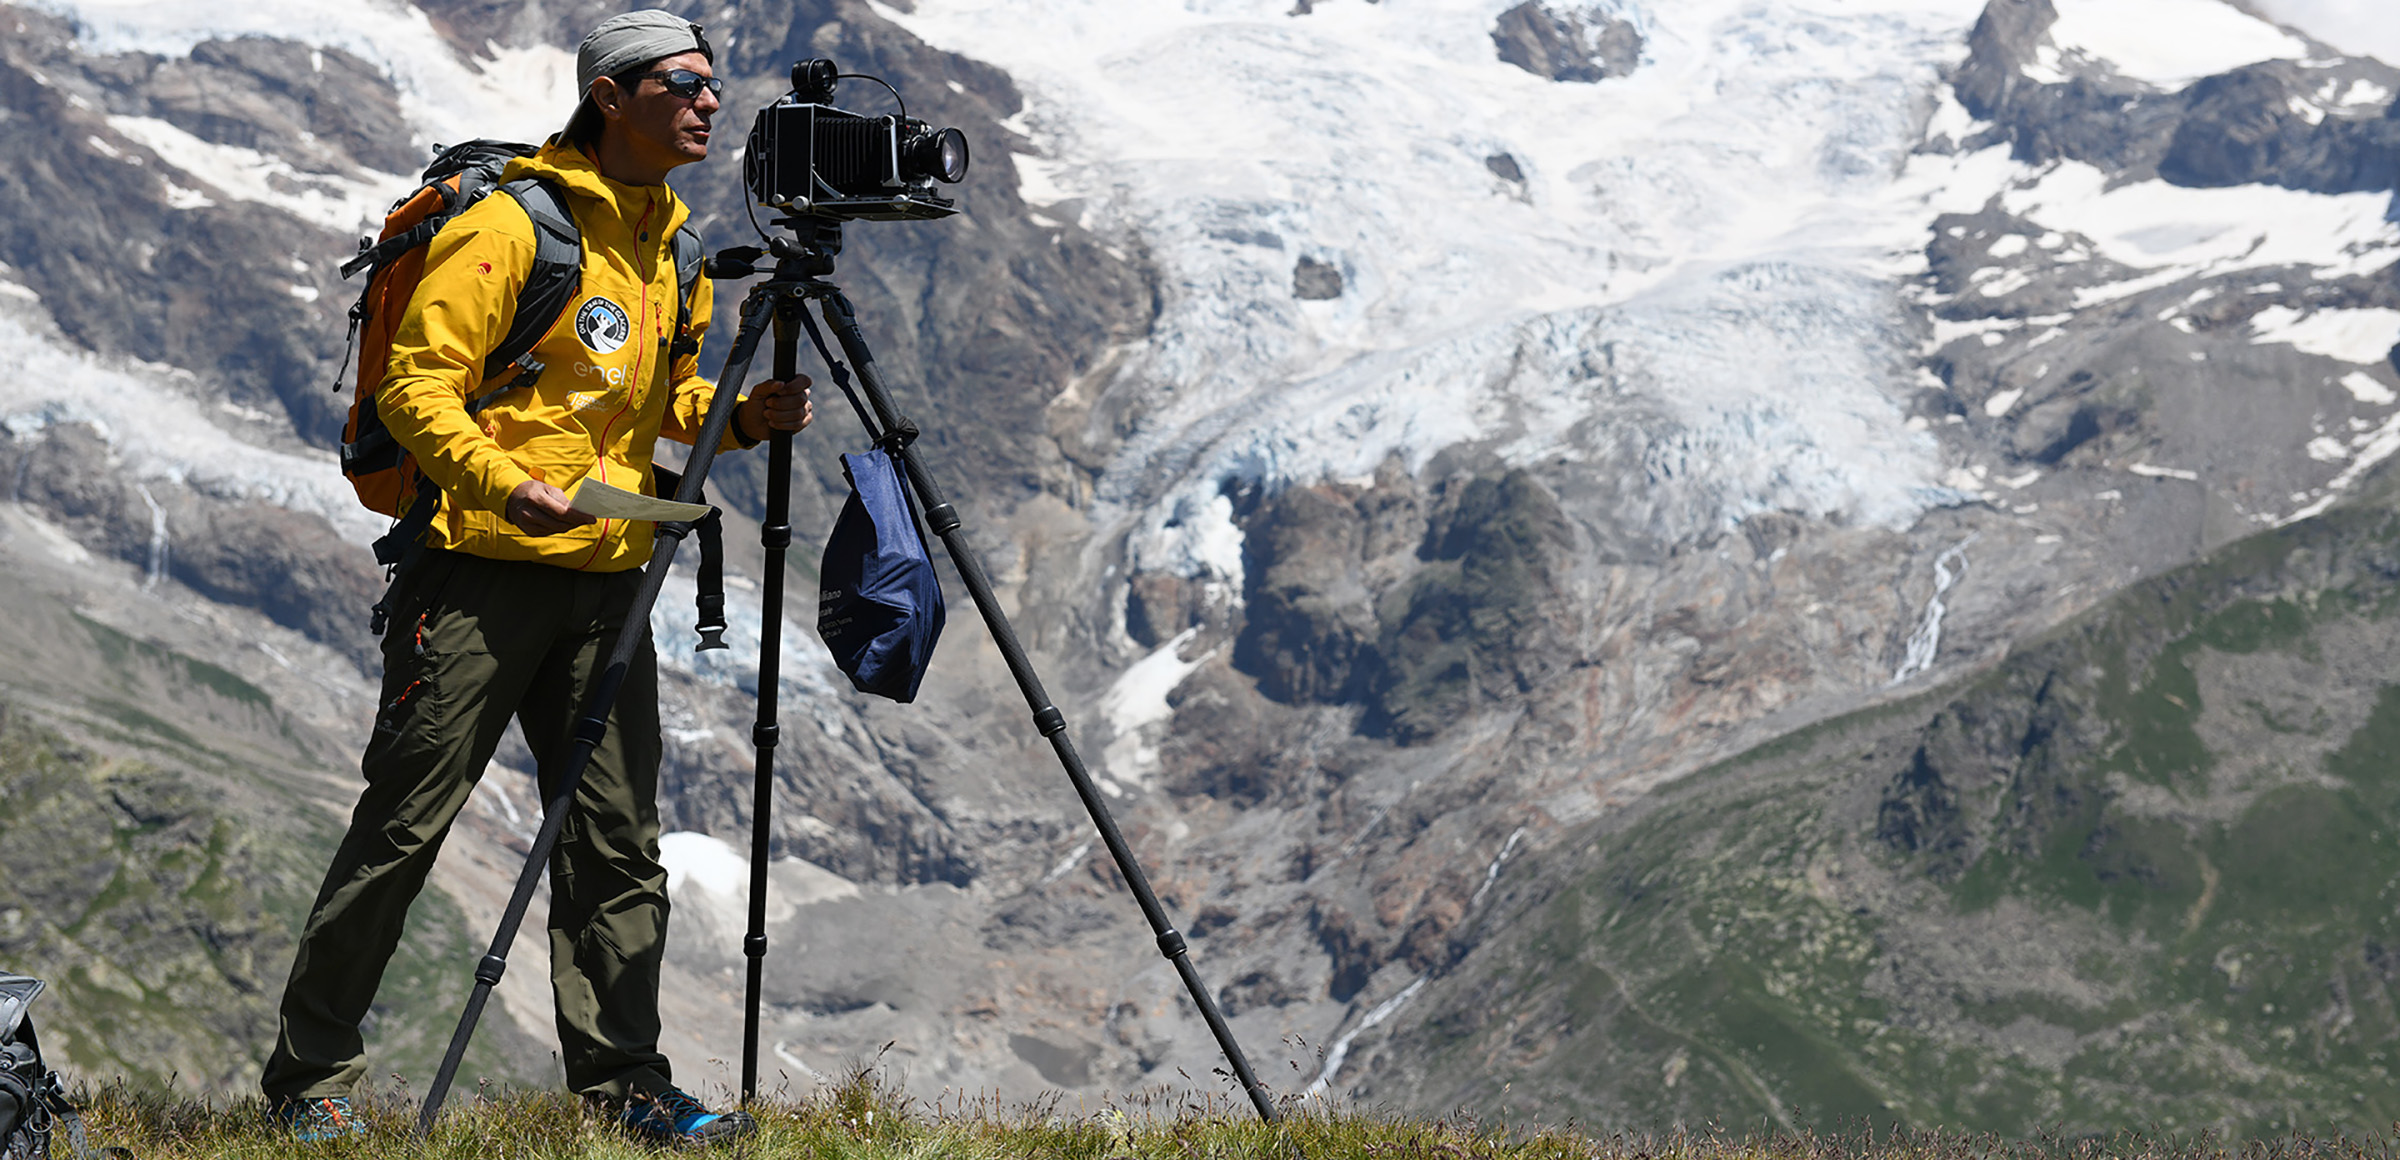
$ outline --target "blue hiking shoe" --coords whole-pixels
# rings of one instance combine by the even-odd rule
[[[366,1127],[353,1111],[348,1097],[333,1096],[308,1099],[287,1099],[276,1102],[271,1114],[295,1142],[314,1143],[365,1135]]]
[[[626,1129],[653,1142],[677,1144],[710,1144],[743,1138],[756,1134],[756,1123],[748,1113],[739,1110],[723,1113],[711,1113],[696,1099],[678,1088],[669,1087],[654,1095],[634,1094],[624,1109],[621,1120]]]

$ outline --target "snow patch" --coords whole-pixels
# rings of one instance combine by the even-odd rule
[[[372,172],[358,178],[300,172],[285,160],[252,149],[209,142],[160,119],[120,115],[107,118],[113,130],[150,150],[166,163],[234,199],[270,205],[310,223],[346,233],[381,219],[390,203],[413,186],[412,178]],[[204,200],[181,208],[193,208],[212,203]]]
[[[2340,385],[2361,403],[2378,406],[2385,406],[2400,401],[2400,395],[2366,372],[2352,372],[2340,379]]]
[[[2394,97],[2393,90],[2362,78],[2353,82],[2349,89],[2339,97],[2338,103],[2344,107],[2368,106],[2373,107],[2385,107],[2390,105]]]
[[[2314,266],[2325,279],[2376,273],[2400,257],[2400,226],[2388,218],[2389,195],[2377,193],[2326,195],[2258,185],[2193,190],[2154,180],[2109,187],[2107,174],[2087,163],[2070,161],[2024,175],[2001,191],[2003,209],[2054,229],[2082,235],[2107,259],[2147,274],[2117,284],[2078,290],[2078,308],[2115,300],[2189,278],[2252,268],[2292,265]]]
[[[707,834],[685,831],[665,833],[659,837],[660,861],[668,873],[668,891],[670,896],[685,883],[690,882],[716,896],[746,896],[749,879],[749,861],[727,842]]]
[[[2108,61],[2123,75],[2174,91],[2202,78],[2265,60],[2304,59],[2311,54],[2306,41],[2218,0],[2054,0],[2058,18],[2047,33],[2051,44],[2063,52]]]
[[[1102,754],[1111,772],[1138,785],[1146,785],[1148,777],[1160,767],[1155,735],[1174,715],[1168,697],[1188,675],[1216,654],[1214,648],[1189,662],[1180,659],[1177,652],[1197,635],[1199,629],[1191,627],[1124,671],[1101,698],[1100,707],[1116,735]]]
[[[1100,700],[1103,713],[1116,731],[1122,734],[1171,719],[1173,710],[1167,698],[1182,681],[1214,654],[1213,650],[1188,663],[1177,656],[1179,649],[1197,636],[1198,628],[1189,628],[1124,671]]]
[[[2400,63],[2400,23],[2392,20],[2393,8],[2382,0],[2252,0],[2260,14],[2295,27],[2349,54],[2374,56],[2387,63]]]
[[[2381,363],[2400,342],[2400,310],[2381,308],[2340,309],[2306,312],[2283,306],[2270,306],[2252,318],[2256,344],[2286,344],[2302,351],[2356,364]]]

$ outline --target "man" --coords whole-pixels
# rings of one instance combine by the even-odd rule
[[[568,751],[576,712],[626,622],[654,534],[651,523],[595,518],[572,507],[563,489],[587,475],[636,491],[651,484],[654,440],[696,438],[714,388],[698,376],[697,353],[672,349],[679,302],[672,239],[687,210],[663,181],[670,169],[706,158],[719,84],[701,27],[661,11],[639,11],[607,19],[583,41],[577,59],[582,100],[565,131],[502,176],[543,178],[561,190],[581,232],[582,274],[576,296],[532,354],[547,368],[533,383],[470,415],[486,355],[502,341],[535,252],[534,224],[514,197],[490,196],[459,215],[429,243],[421,285],[399,324],[378,405],[386,425],[444,497],[421,559],[395,582],[381,703],[362,766],[367,785],[301,935],[262,1089],[297,1135],[315,1139],[357,1131],[347,1099],[366,1070],[360,1029],[413,900],[512,715],[545,765]],[[568,1086],[653,1138],[683,1142],[737,1137],[755,1130],[746,1113],[712,1114],[673,1085],[659,1043],[658,993],[668,910],[655,800],[660,743],[654,656],[644,648],[627,674],[604,741],[590,761],[551,862],[550,946],[557,1027]],[[763,383],[739,405],[727,444],[745,446],[811,422],[807,378]],[[693,336],[707,329],[712,299],[702,278],[690,309]]]

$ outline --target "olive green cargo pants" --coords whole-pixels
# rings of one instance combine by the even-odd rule
[[[367,783],[304,928],[282,1002],[278,1040],[261,1081],[270,1098],[348,1095],[366,1072],[361,1025],[448,829],[473,792],[513,714],[540,761],[546,799],[555,762],[569,751],[576,715],[625,622],[641,573],[582,573],[540,563],[496,561],[454,552],[428,551],[395,591],[379,712],[361,766]],[[658,859],[657,771],[661,753],[654,654],[646,646],[635,653],[603,741],[586,769],[550,863],[549,953],[566,1083],[577,1092],[620,1098],[665,1086],[669,1065],[659,1050],[658,994],[668,913],[665,872]]]

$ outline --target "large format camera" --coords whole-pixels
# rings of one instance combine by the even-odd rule
[[[936,193],[936,182],[953,185],[962,179],[970,162],[966,137],[956,128],[937,128],[908,116],[897,91],[878,77],[841,73],[830,59],[813,59],[793,65],[791,94],[759,111],[744,159],[744,179],[755,201],[799,216],[833,220],[901,220],[941,218],[956,213],[954,200]],[[890,90],[901,111],[893,115],[868,116],[835,107],[830,103],[837,83],[844,75],[872,81]]]

